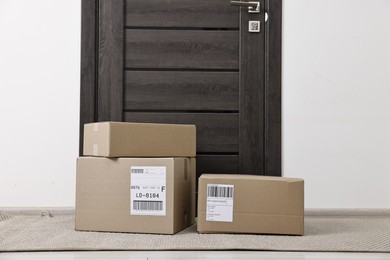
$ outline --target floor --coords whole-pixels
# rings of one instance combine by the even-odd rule
[[[148,259],[153,260],[176,259],[225,259],[229,260],[244,259],[273,259],[292,260],[303,259],[307,260],[311,259],[316,260],[358,260],[390,260],[390,253],[339,253],[305,252],[281,252],[259,251],[113,251],[109,252],[105,251],[83,252],[37,252],[15,253],[0,253],[0,259],[5,260],[44,259],[71,259],[75,260],[98,259],[135,259],[144,260]]]

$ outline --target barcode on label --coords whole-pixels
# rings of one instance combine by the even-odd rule
[[[208,185],[207,190],[207,196],[210,197],[216,197],[229,198],[233,198],[233,186],[228,186],[212,185]]]
[[[144,173],[144,169],[133,169],[132,167],[131,172],[132,173]]]
[[[161,201],[139,201],[135,200],[134,202],[133,200],[133,210],[150,211],[162,211],[163,209],[163,202]]]

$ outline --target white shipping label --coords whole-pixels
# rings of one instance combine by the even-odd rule
[[[211,184],[207,184],[207,192],[206,215],[206,221],[232,222],[233,222],[233,214],[234,192],[234,185]]]
[[[132,166],[130,170],[131,175],[130,192],[130,202],[131,200],[130,211],[130,215],[143,215],[166,216],[166,166]]]

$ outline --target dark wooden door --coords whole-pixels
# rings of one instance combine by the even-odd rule
[[[197,128],[197,173],[242,173],[281,176],[281,87],[280,83],[281,47],[281,0],[260,0],[260,13],[248,13],[248,8],[230,6],[230,0],[82,0],[82,53],[81,76],[81,130],[84,123],[98,121],[117,121],[196,124]],[[248,22],[260,20],[260,32],[248,33]],[[270,16],[265,22],[265,12]]]

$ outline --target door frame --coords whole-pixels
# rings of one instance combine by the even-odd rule
[[[117,73],[123,73],[123,52],[123,32],[124,28],[123,19],[118,18],[113,21],[107,21],[111,24],[101,23],[105,18],[110,16],[110,12],[114,12],[119,8],[123,8],[123,0],[111,0],[102,8],[98,3],[105,0],[82,0],[81,5],[81,65],[80,88],[80,139],[79,154],[82,155],[83,133],[83,124],[100,121],[122,121],[123,95],[123,80],[111,85],[111,78],[117,79]],[[265,128],[264,137],[265,167],[264,171],[266,175],[281,176],[281,95],[282,27],[282,0],[265,0],[265,9],[268,14],[268,20],[265,24],[265,81],[264,124]],[[98,50],[98,38],[106,36],[105,46],[109,49],[110,55],[101,55]],[[100,93],[109,97],[102,100]],[[105,77],[98,77],[103,72]]]

